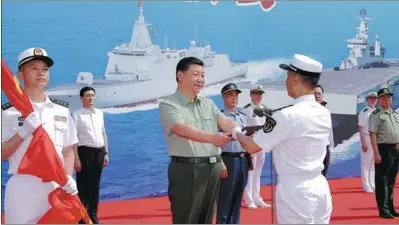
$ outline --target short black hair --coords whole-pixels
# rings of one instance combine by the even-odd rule
[[[317,84],[315,88],[319,87],[322,91],[322,93],[324,93],[324,89],[323,88],[320,84]]]
[[[89,86],[87,86],[83,87],[80,91],[80,97],[83,97],[85,92],[89,91],[93,91],[95,94],[95,89]]]
[[[299,75],[309,87],[314,89],[315,88],[317,87],[319,79],[319,77],[315,77],[303,76],[299,74]]]
[[[176,67],[176,80],[178,83],[178,79],[177,74],[179,71],[184,72],[186,72],[192,64],[193,65],[198,65],[204,67],[204,63],[201,59],[194,57],[184,57],[186,58],[182,58],[178,63]]]

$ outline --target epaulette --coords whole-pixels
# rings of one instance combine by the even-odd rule
[[[285,108],[287,108],[293,106],[293,104],[292,104],[290,105],[289,105],[275,109],[274,111],[273,109],[273,112],[281,110]]]
[[[247,108],[251,106],[251,103],[248,103],[248,104],[243,107],[243,108]]]
[[[381,109],[375,109],[373,112],[373,114],[377,114],[380,110]]]
[[[63,106],[67,108],[69,108],[69,103],[65,101],[60,100],[52,98],[50,98],[51,102],[52,102],[58,105]]]
[[[364,110],[363,108],[363,112],[369,111],[368,110],[367,106]]]
[[[224,110],[222,109],[219,111],[224,112]]]
[[[7,103],[3,104],[2,105],[2,110],[5,110],[12,107],[14,105],[10,102]]]

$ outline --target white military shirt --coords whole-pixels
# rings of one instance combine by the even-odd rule
[[[279,176],[290,175],[296,175],[314,173],[320,173],[324,167],[323,162],[326,155],[326,147],[329,143],[329,136],[332,131],[331,120],[331,115],[328,109],[315,101],[314,95],[306,95],[295,99],[293,106],[285,108],[280,111],[275,112],[272,117],[276,120],[276,125],[273,130],[267,133],[261,130],[254,135],[254,140],[264,151],[269,152],[273,150],[273,158],[275,165],[276,171]]]
[[[365,135],[369,135],[369,131],[368,128],[369,124],[369,120],[370,114],[376,109],[374,108],[373,108],[368,105],[359,113],[358,118],[358,126],[362,126]]]
[[[243,107],[242,111],[246,116],[247,122],[247,126],[254,126],[263,125],[265,122],[265,117],[259,117],[254,114],[253,115],[253,111],[257,106],[252,102]],[[265,106],[261,104],[258,106],[261,108],[265,108]]]
[[[35,112],[38,112],[44,128],[53,142],[58,155],[63,163],[63,153],[62,152],[63,148],[77,143],[78,142],[75,126],[68,107],[68,103],[47,97],[44,103],[37,103],[31,102]],[[12,137],[18,132],[19,128],[23,126],[23,120],[22,115],[12,104],[8,103],[2,106],[2,142],[9,140]],[[17,150],[9,157],[9,167],[8,174],[14,174],[17,172],[19,165],[33,137],[32,135],[28,135]]]
[[[83,107],[74,112],[73,115],[76,127],[77,127],[77,133],[79,142],[78,145],[81,146],[86,146],[96,148],[103,147],[105,144],[103,134],[105,132],[104,121],[103,111],[94,107],[93,110],[89,110]]]

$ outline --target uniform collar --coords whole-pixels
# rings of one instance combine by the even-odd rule
[[[82,107],[82,110],[85,112],[92,113],[96,113],[97,110],[93,107],[93,108],[94,109],[90,110],[84,107]]]
[[[307,94],[309,95],[304,95],[299,97],[295,99],[293,103],[296,104],[297,104],[304,101],[314,101],[316,102],[315,98],[313,94]]]
[[[258,107],[262,108],[263,107],[262,103],[260,103],[257,105],[251,101],[251,106],[255,108]]]
[[[223,113],[226,115],[230,114],[233,115],[238,115],[239,113],[238,109],[236,107],[235,112],[232,112],[226,107],[223,108]]]
[[[182,94],[179,90],[176,90],[175,94],[179,100],[183,105],[187,105],[190,101],[189,98],[188,98]],[[197,95],[194,99],[195,104],[196,103],[200,101],[200,100]]]
[[[47,95],[46,93],[45,96],[45,101],[43,103],[44,105],[53,106],[54,106],[54,104]],[[32,105],[38,104],[42,104],[40,103],[36,103],[29,99]]]

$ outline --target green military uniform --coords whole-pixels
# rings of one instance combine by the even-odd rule
[[[168,176],[169,184],[168,193],[171,204],[172,217],[173,223],[185,224],[192,223],[212,223],[214,213],[220,185],[221,162],[221,148],[209,143],[196,142],[178,135],[171,131],[173,126],[177,123],[187,124],[194,128],[199,129],[207,133],[218,133],[218,120],[223,115],[213,102],[212,100],[201,97],[197,97],[191,102],[177,90],[175,93],[169,96],[159,105],[161,121],[168,147],[168,154],[172,159],[169,165],[168,172]]]
[[[369,123],[369,132],[375,133],[379,153],[381,157],[381,164],[375,164],[375,187],[376,199],[379,210],[380,216],[384,218],[392,218],[399,215],[394,209],[393,200],[393,194],[396,177],[398,172],[399,156],[399,151],[396,146],[399,142],[399,114],[391,108],[387,110],[380,108],[370,114]],[[378,93],[378,97],[388,94],[392,96],[392,94],[387,88],[383,88]]]

